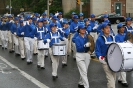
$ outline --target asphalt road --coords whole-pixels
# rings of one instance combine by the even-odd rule
[[[49,58],[49,57],[45,59],[45,68],[44,70],[40,69],[37,68],[37,56],[33,56],[33,64],[31,65],[27,65],[26,61],[22,61],[19,56],[15,56],[15,54],[10,54],[8,50],[2,50],[0,46],[0,88],[78,88],[79,72],[76,63],[73,59],[72,56],[72,52],[71,54],[68,58],[68,66],[63,68],[60,59],[60,64],[58,70],[58,79],[54,81],[52,79],[52,71],[51,62]],[[107,85],[105,74],[102,67],[100,63],[97,59],[92,59],[90,65],[89,64],[88,74],[88,78],[90,86],[90,88],[107,88],[106,83]],[[127,80],[129,84],[129,87],[127,88],[133,88],[133,72],[127,72]],[[116,88],[124,88],[126,87],[122,87],[116,80]],[[116,26],[117,25],[112,25],[113,29],[115,29],[115,33],[117,31]]]

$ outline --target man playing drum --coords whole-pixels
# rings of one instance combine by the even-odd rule
[[[78,85],[78,87],[83,88],[89,88],[89,84],[87,76],[88,67],[90,63],[90,54],[88,53],[89,49],[90,45],[91,47],[91,42],[90,44],[88,37],[87,39],[86,30],[86,29],[84,25],[79,25],[78,30],[79,34],[76,38],[75,40],[76,50],[76,60],[77,66],[79,70],[80,75],[80,79]]]
[[[115,88],[116,75],[115,72],[114,72],[110,70],[108,64],[107,66],[106,60],[105,62],[107,50],[110,44],[108,44],[115,41],[113,37],[113,36],[110,35],[110,27],[108,23],[102,23],[102,27],[101,27],[103,32],[103,36],[99,36],[96,42],[96,44],[95,51],[96,55],[101,63],[103,68],[105,72],[108,83],[107,84],[107,88]]]
[[[63,42],[64,39],[63,38],[57,30],[57,25],[56,25],[53,23],[50,24],[50,26],[51,30],[52,31],[47,34],[46,35],[45,40],[44,38],[44,43],[49,43],[50,47],[49,49],[49,53],[51,57],[52,63],[52,76],[54,81],[57,77],[58,79],[57,72],[57,71],[59,63],[59,56],[54,56],[52,52],[54,52],[52,50],[53,44],[57,43],[61,43],[60,42],[61,39]]]
[[[115,37],[115,41],[119,43],[121,43],[125,41],[125,38],[126,34],[124,32],[125,28],[124,30],[124,25],[121,23],[120,23],[117,25],[118,33]],[[118,82],[122,84],[124,87],[128,87],[128,84],[126,80],[126,72],[119,72],[118,75],[119,73],[118,78]]]

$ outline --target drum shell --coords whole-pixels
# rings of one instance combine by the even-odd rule
[[[52,52],[54,56],[65,56],[66,54],[66,44],[62,44],[56,43],[57,44],[53,44],[52,48]]]
[[[107,58],[105,59],[107,59],[107,63],[111,71],[112,70],[114,72],[125,71],[129,71],[133,70],[133,63],[132,65],[133,61],[133,45],[130,43],[113,43],[109,46],[107,54]]]
[[[38,40],[38,42],[37,46],[38,50],[48,50],[49,48],[49,43],[44,44],[43,41],[44,40]]]

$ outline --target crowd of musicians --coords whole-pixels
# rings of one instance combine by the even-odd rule
[[[118,30],[118,34],[115,35],[112,28],[111,27],[110,21],[108,20],[108,16],[106,13],[103,17],[103,22],[99,25],[95,19],[95,15],[93,14],[90,15],[90,19],[86,18],[84,18],[84,14],[83,13],[77,14],[74,12],[70,15],[72,15],[72,19],[68,22],[67,20],[63,18],[62,13],[63,12],[60,12],[56,15],[50,14],[49,18],[45,12],[41,15],[35,12],[34,16],[28,15],[25,17],[21,16],[14,17],[11,15],[2,17],[0,23],[0,44],[3,50],[8,49],[10,54],[14,52],[16,56],[20,56],[22,60],[26,59],[27,65],[28,65],[32,64],[33,58],[33,54],[37,54],[37,68],[44,69],[46,68],[45,63],[45,58],[49,55],[52,62],[52,76],[54,81],[58,78],[57,71],[59,63],[59,60],[62,60],[62,66],[67,66],[67,59],[68,55],[71,55],[71,51],[73,51],[73,58],[76,59],[77,66],[79,70],[80,75],[80,79],[78,85],[79,88],[90,88],[89,85],[87,74],[88,69],[90,62],[91,55],[96,55],[99,60],[101,63],[104,70],[106,74],[107,82],[107,88],[115,88],[116,78],[116,73],[110,70],[106,62],[106,56],[107,50],[110,44],[106,42],[122,42],[129,41],[131,37],[130,36],[126,36],[129,31],[132,35],[133,34],[131,25],[132,23],[132,19],[128,17],[125,20],[125,24],[119,23],[117,26],[116,30]],[[58,52],[57,50],[53,51],[53,47],[55,43],[61,44],[65,44],[65,55],[62,56],[58,55],[53,55],[53,52]],[[126,72],[119,72],[118,82],[127,87],[128,85],[127,81],[126,80]],[[88,53],[89,50],[92,45],[90,41],[89,40],[88,35],[90,35],[93,37],[95,44],[95,50],[92,54]],[[39,45],[38,42],[41,41],[45,44],[48,44],[49,48],[47,49],[38,49]]]

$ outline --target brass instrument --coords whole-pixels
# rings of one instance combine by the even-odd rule
[[[128,39],[129,42],[133,43],[133,34],[129,32],[126,34],[126,35]]]
[[[90,54],[92,54],[94,52],[95,46],[94,40],[92,36],[89,34],[87,36],[89,40],[89,41],[91,44],[90,48],[88,52]]]

